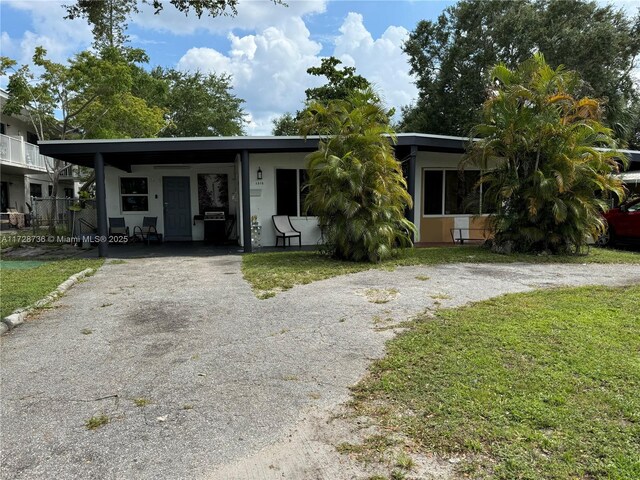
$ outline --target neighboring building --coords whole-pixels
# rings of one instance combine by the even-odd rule
[[[53,159],[41,154],[37,145],[38,139],[27,117],[23,115],[9,116],[2,114],[0,121],[0,212],[6,212],[10,208],[22,213],[28,213],[27,205],[32,197],[47,197],[51,195],[53,186],[47,171],[47,164],[53,165]],[[58,198],[77,197],[78,183],[74,181],[74,166],[69,166],[60,177],[58,189]],[[8,93],[0,89],[0,112],[8,98]]]
[[[227,219],[228,238],[251,251],[251,217],[255,216],[262,227],[262,245],[275,245],[275,233],[271,215],[290,215],[295,228],[302,231],[302,244],[315,245],[321,240],[316,218],[303,211],[306,155],[317,149],[318,138],[282,137],[213,137],[208,138],[183,138],[59,141],[41,142],[41,149],[44,153],[74,164],[96,168],[96,195],[99,223],[106,235],[108,217],[122,217],[131,231],[142,223],[144,217],[157,217],[157,231],[163,234],[165,240],[203,240],[205,236],[204,214],[209,211],[223,211]],[[408,183],[408,190],[414,201],[414,208],[406,215],[418,228],[417,243],[452,242],[452,228],[472,237],[484,228],[486,216],[480,201],[470,209],[465,200],[469,189],[481,172],[467,169],[460,177],[459,163],[468,140],[464,138],[421,134],[399,134],[395,155],[402,163]],[[640,167],[640,152],[627,152],[634,168]]]

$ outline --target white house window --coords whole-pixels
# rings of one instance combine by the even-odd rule
[[[472,215],[484,213],[488,213],[488,209],[483,205],[481,193],[483,186],[477,187],[476,184],[480,178],[480,171],[468,170],[462,171],[441,169],[443,170],[424,170],[423,179],[423,215]]]
[[[308,178],[306,169],[276,169],[276,215],[305,216],[311,215],[311,213],[304,210],[304,202],[308,191],[306,187]]]
[[[121,206],[123,212],[131,212],[148,211],[148,180],[144,177],[125,177],[120,179],[120,184]]]

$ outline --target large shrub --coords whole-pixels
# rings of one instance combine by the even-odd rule
[[[411,205],[412,200],[407,191],[400,164],[395,158],[391,142],[395,142],[395,136],[390,124],[390,113],[384,109],[378,97],[369,89],[355,91],[346,99],[332,100],[327,103],[311,102],[303,116],[301,124],[303,135],[320,133],[319,149],[307,157],[309,177],[305,208],[317,215],[324,240],[330,252],[334,257],[347,260],[376,262],[391,255],[396,247],[412,246],[411,236],[415,228],[405,217],[405,209]]]
[[[493,68],[490,95],[483,108],[484,122],[473,129],[472,136],[481,138],[471,145],[466,160],[485,170],[482,180],[485,201],[495,209],[490,219],[495,235],[494,243],[498,249],[532,252],[564,253],[578,250],[585,245],[589,237],[596,238],[604,231],[605,225],[601,213],[607,206],[606,198],[612,194],[623,197],[622,183],[611,175],[619,169],[619,161],[626,162],[624,156],[615,150],[616,144],[611,131],[600,123],[602,110],[600,101],[592,98],[575,98],[573,93],[579,86],[580,79],[575,72],[550,68],[542,55],[538,54],[512,71],[502,64]]]

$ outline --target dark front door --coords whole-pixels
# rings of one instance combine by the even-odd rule
[[[190,181],[190,177],[163,177],[164,224],[164,235],[165,239],[170,241],[191,240],[191,214]]]

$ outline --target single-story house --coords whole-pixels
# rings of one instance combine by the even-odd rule
[[[236,242],[248,253],[252,248],[251,236],[252,216],[261,226],[261,245],[275,245],[276,233],[272,223],[272,215],[289,215],[295,228],[302,231],[302,245],[316,245],[321,239],[315,216],[303,210],[306,155],[318,148],[318,137],[273,137],[229,137],[46,141],[39,144],[42,153],[70,163],[94,168],[96,173],[96,199],[99,235],[107,236],[109,217],[122,217],[131,231],[143,223],[143,217],[157,217],[157,229],[166,241],[205,240],[204,213],[212,211],[225,212],[225,237]],[[408,133],[398,135],[395,156],[402,163],[410,194],[414,200],[414,207],[406,215],[417,227],[416,243],[450,242],[453,227],[468,236],[484,228],[485,213],[481,201],[470,207],[466,199],[468,189],[481,173],[467,169],[462,177],[457,169],[468,139],[460,137]],[[635,167],[640,168],[640,152],[628,153]],[[107,255],[107,244],[99,243],[100,255]]]

